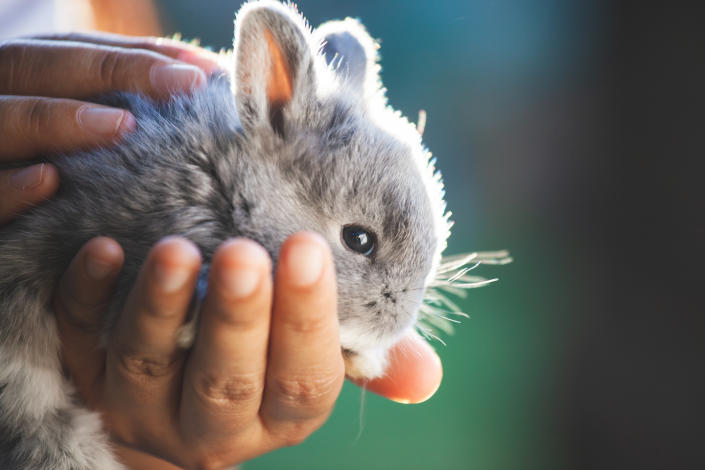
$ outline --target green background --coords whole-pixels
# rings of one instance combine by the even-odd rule
[[[381,41],[382,74],[391,104],[415,121],[419,108],[428,111],[425,141],[438,160],[447,188],[447,201],[456,221],[447,254],[481,250],[510,249],[516,262],[504,267],[483,267],[480,274],[500,277],[500,283],[470,292],[460,305],[470,315],[446,341],[447,345],[434,344],[444,364],[444,381],[435,396],[422,405],[397,405],[347,383],[329,421],[301,446],[279,450],[242,465],[246,470],[263,469],[540,469],[563,468],[558,426],[560,381],[568,348],[563,338],[573,329],[571,300],[582,287],[580,261],[573,256],[576,240],[564,238],[562,224],[580,201],[564,196],[580,191],[569,184],[582,168],[570,146],[570,128],[580,128],[580,115],[569,111],[580,107],[585,73],[600,36],[588,35],[588,27],[598,12],[582,3],[542,0],[514,2],[492,1],[334,1],[302,0],[298,7],[313,26],[326,20],[351,16],[360,18],[372,35]],[[230,47],[232,39],[232,16],[239,3],[231,1],[188,2],[180,0],[160,2],[169,34],[178,31],[215,48]]]

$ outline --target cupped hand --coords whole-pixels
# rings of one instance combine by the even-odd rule
[[[100,237],[85,245],[67,272],[56,296],[55,309],[63,347],[63,364],[86,404],[102,413],[103,422],[114,440],[124,446],[152,454],[185,468],[221,468],[247,460],[276,448],[300,442],[325,421],[340,391],[344,377],[344,367],[338,340],[335,277],[330,251],[319,235],[299,234],[290,238],[282,247],[274,283],[268,254],[256,243],[242,239],[227,241],[215,252],[210,268],[207,294],[202,306],[196,342],[188,353],[175,344],[179,328],[184,323],[201,264],[199,252],[188,240],[168,237],[152,248],[105,350],[98,349],[99,307],[110,296],[110,282],[119,271],[123,253],[114,241]]]
[[[328,245],[316,234],[301,233],[293,236],[283,245],[273,280],[268,255],[255,243],[241,238],[223,243],[213,258],[196,341],[189,354],[175,346],[178,329],[184,320],[201,262],[197,249],[180,238],[167,238],[152,248],[105,350],[98,349],[101,313],[123,260],[120,246],[106,237],[92,240],[76,255],[55,296],[55,307],[63,347],[63,364],[86,404],[99,411],[125,462],[137,468],[170,468],[162,459],[185,468],[220,468],[247,460],[276,448],[300,442],[321,425],[330,414],[343,382],[344,368],[339,345],[334,267]],[[365,384],[368,388],[399,402],[419,402],[431,395],[440,382],[440,361],[428,345],[410,336],[394,351],[388,376]]]
[[[97,33],[49,36],[38,38],[0,41],[0,166],[9,163],[16,167],[19,161],[111,143],[137,127],[135,119],[128,111],[89,103],[82,100],[112,91],[138,92],[161,100],[176,92],[187,92],[206,83],[206,75],[218,67],[216,54],[175,41],[153,38],[131,38],[118,35]],[[27,208],[51,196],[58,189],[59,177],[57,169],[48,162],[8,170],[0,170],[0,224],[6,223]]]

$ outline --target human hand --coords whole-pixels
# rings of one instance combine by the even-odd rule
[[[119,90],[143,93],[156,99],[162,99],[175,92],[185,92],[205,84],[207,75],[217,68],[217,56],[204,50],[175,41],[153,38],[132,38],[118,35],[97,33],[48,36],[40,38],[0,41],[0,164],[13,163],[59,152],[69,152],[84,148],[108,144],[137,128],[135,119],[128,111],[89,103],[81,100],[111,91]],[[41,163],[21,168],[0,171],[0,225],[8,222],[22,211],[48,198],[59,188],[59,174],[51,163]]]
[[[104,238],[94,239],[79,252],[63,279],[55,297],[55,308],[63,347],[63,364],[87,405],[101,412],[107,428],[118,444],[124,462],[143,468],[173,468],[153,455],[185,467],[219,468],[249,459],[276,448],[299,443],[326,420],[339,393],[344,373],[338,338],[334,270],[329,249],[317,235],[297,233],[282,246],[274,285],[270,275],[270,262],[261,247],[243,239],[227,242],[217,251],[211,266],[208,293],[201,313],[199,334],[190,354],[176,348],[175,337],[186,312],[201,260],[193,245],[181,239],[169,238],[153,247],[105,351],[97,351],[100,314],[122,262],[122,251],[114,241]],[[406,340],[401,354],[393,354],[389,376],[369,383],[368,388],[401,402],[417,402],[430,396],[440,383],[440,362],[427,344]],[[177,288],[175,278],[180,278],[184,284]],[[242,294],[249,285],[253,293]],[[169,290],[159,286],[164,279]],[[323,263],[318,271],[316,259]]]
[[[243,239],[227,241],[217,251],[210,266],[209,287],[200,315],[198,334],[192,350],[187,352],[176,345],[176,335],[185,318],[201,264],[200,253],[188,240],[169,237],[156,245],[147,258],[105,350],[98,350],[99,307],[110,296],[110,282],[119,271],[123,253],[115,242],[101,237],[88,243],[73,261],[56,295],[55,309],[63,348],[63,364],[86,404],[101,413],[106,428],[117,443],[155,455],[185,468],[220,468],[247,460],[278,447],[298,443],[325,421],[338,395],[345,374],[338,338],[334,269],[328,246],[315,234],[297,234],[282,245],[274,290],[269,257],[259,245]],[[108,271],[99,282],[89,274],[102,271],[91,264],[96,260]]]

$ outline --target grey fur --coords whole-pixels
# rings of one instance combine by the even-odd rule
[[[197,243],[207,262],[220,242],[237,235],[258,240],[275,260],[282,242],[295,231],[310,230],[324,235],[333,250],[338,280],[341,339],[350,376],[370,377],[382,374],[386,365],[386,352],[415,322],[424,290],[438,263],[449,229],[442,196],[442,185],[413,126],[387,106],[377,75],[376,44],[353,19],[326,25],[312,35],[301,16],[290,7],[269,0],[246,3],[236,18],[235,81],[224,75],[213,77],[204,90],[160,104],[135,95],[116,95],[103,101],[132,110],[140,128],[117,146],[54,159],[63,180],[56,197],[0,230],[0,469],[122,469],[111,455],[107,439],[100,431],[99,418],[75,402],[71,386],[60,371],[56,325],[48,307],[53,288],[80,246],[97,235],[113,237],[124,247],[126,259],[105,324],[108,334],[150,247],[166,235],[181,235]],[[266,28],[283,50],[293,77],[293,98],[274,115],[265,91],[269,53],[261,36]],[[354,222],[377,233],[378,249],[371,258],[347,250],[341,241],[341,227]],[[319,50],[331,27],[343,40]],[[333,46],[346,67],[325,62]]]

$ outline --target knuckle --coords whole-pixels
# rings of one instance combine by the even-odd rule
[[[286,326],[290,331],[298,335],[307,336],[313,335],[330,328],[331,323],[330,319],[323,315],[318,314],[314,315],[307,315],[303,316],[299,315],[283,315]]]
[[[97,335],[101,333],[103,327],[101,322],[92,320],[101,317],[101,312],[103,312],[107,306],[107,302],[93,303],[85,301],[75,294],[72,287],[67,286],[64,278],[60,283],[57,293],[54,299],[54,306],[61,319],[73,328],[87,333]]]
[[[193,387],[197,398],[203,403],[210,407],[223,408],[238,408],[244,403],[254,403],[260,401],[263,393],[263,380],[259,374],[235,374],[226,376],[225,377],[210,373],[202,373],[193,382]]]
[[[318,415],[327,412],[335,401],[341,384],[339,378],[334,375],[325,374],[323,375],[311,375],[296,377],[282,377],[274,378],[272,385],[278,400],[284,406],[292,410],[299,410],[302,416]]]
[[[151,295],[144,299],[143,300],[141,311],[145,317],[157,319],[168,320],[180,319],[186,312],[182,304],[174,304],[173,299],[157,298]]]
[[[124,353],[117,353],[119,367],[124,374],[129,377],[152,378],[158,378],[168,376],[174,373],[176,363],[179,361],[180,355],[176,354],[166,358],[152,358],[132,353]]]
[[[33,64],[28,55],[28,51],[32,45],[31,41],[20,39],[9,39],[11,40],[0,41],[0,93],[11,94],[18,86],[23,84],[30,70],[37,65],[36,60]]]
[[[108,84],[111,88],[120,81],[121,68],[120,66],[122,62],[121,56],[121,52],[114,50],[110,50],[106,51],[102,51],[96,56],[94,68],[97,72],[99,80],[103,83]]]
[[[43,134],[46,130],[50,121],[50,106],[44,100],[31,100],[27,102],[25,130],[31,136],[38,136]]]
[[[2,40],[0,43],[0,64],[4,67],[15,61],[18,55],[21,54],[22,47],[20,42],[16,40]]]
[[[9,39],[7,40],[0,40],[0,64],[5,65],[16,60],[23,55],[27,44],[26,40],[14,39]]]
[[[52,110],[48,101],[42,99],[32,98],[15,101],[9,105],[10,124],[8,123],[12,135],[16,136],[17,140],[31,142],[47,134],[51,125],[51,117]]]
[[[243,311],[247,308],[240,306],[228,299],[218,302],[213,308],[204,309],[202,315],[209,317],[209,321],[213,321],[217,323],[219,328],[226,328],[243,332],[250,332],[257,335],[257,330],[261,327],[262,321],[261,317],[253,314],[253,312],[267,311],[263,308],[257,310]]]

